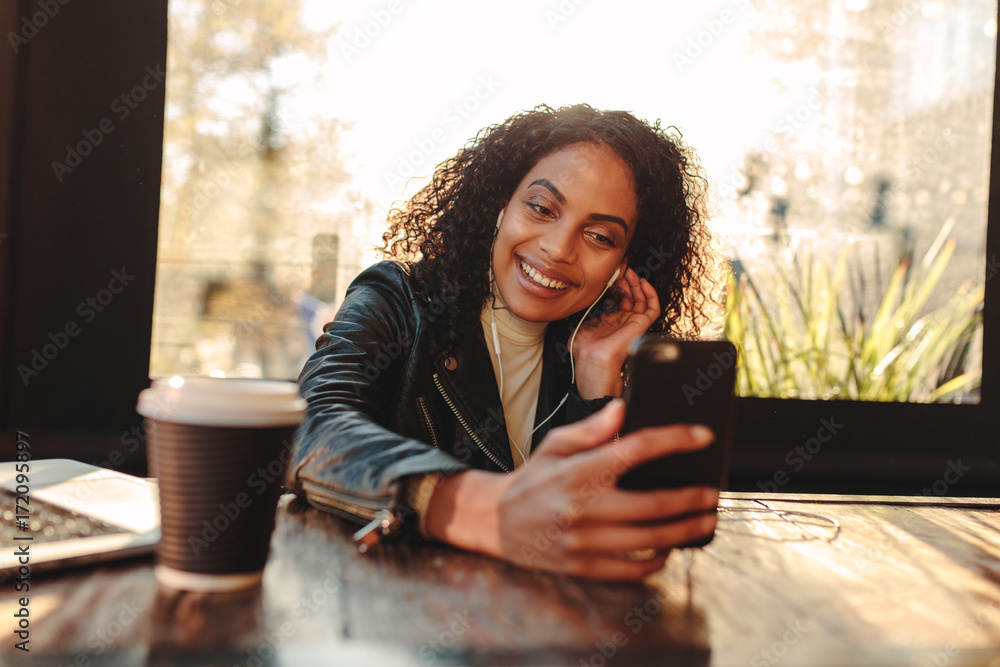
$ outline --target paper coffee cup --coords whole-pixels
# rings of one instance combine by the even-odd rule
[[[252,587],[260,582],[268,551],[281,484],[291,457],[292,435],[305,414],[306,405],[294,383],[285,381],[174,376],[157,380],[139,395],[137,410],[145,419],[151,475],[158,479],[161,520],[161,540],[157,547],[156,577],[161,584],[183,590],[216,591]]]

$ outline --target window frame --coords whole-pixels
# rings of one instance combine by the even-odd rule
[[[13,1],[0,6],[0,50],[0,150],[0,244],[0,441],[7,458],[13,458],[16,432],[29,433],[33,459],[66,457],[143,473],[147,464],[135,407],[138,391],[147,386],[155,269],[165,88],[145,68],[166,68],[167,1],[80,3]],[[88,130],[93,138],[105,118],[113,125],[76,168],[59,181],[51,163],[66,160],[66,145],[78,146]],[[87,314],[87,298],[101,298],[115,272],[124,269],[127,283],[99,313]],[[18,366],[31,364],[34,352],[53,342],[50,335],[64,343],[55,355],[50,347],[38,375],[23,381]],[[145,81],[152,87],[123,120],[115,101]],[[16,52],[8,36],[11,32],[28,37]]]
[[[996,269],[1000,246],[1000,155],[994,139],[991,143],[986,249],[987,261],[983,317],[983,345],[981,394],[979,404],[938,404],[808,400],[743,397],[738,399],[737,430],[730,487],[735,490],[758,492],[776,488],[778,492],[915,495],[994,496],[1000,494],[1000,270]],[[1000,66],[995,69],[992,124],[996,130],[1000,112]],[[831,418],[839,427],[834,435],[820,430]],[[1000,39],[995,62],[1000,55]]]

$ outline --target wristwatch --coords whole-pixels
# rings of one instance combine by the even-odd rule
[[[408,494],[407,498],[408,504],[417,514],[419,522],[419,533],[426,539],[432,539],[426,529],[426,511],[433,493],[443,481],[443,475],[436,473],[428,473],[417,479],[415,484],[411,482],[407,490]]]

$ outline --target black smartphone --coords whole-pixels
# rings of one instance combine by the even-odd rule
[[[621,435],[647,427],[679,423],[705,425],[713,431],[716,440],[699,451],[678,453],[639,465],[626,472],[618,481],[619,488],[635,490],[704,486],[726,489],[735,427],[735,386],[737,359],[737,350],[729,341],[676,340],[656,334],[646,334],[635,343],[628,360],[625,390],[626,415]],[[708,538],[686,546],[703,546],[712,540]]]

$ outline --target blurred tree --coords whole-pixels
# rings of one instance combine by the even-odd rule
[[[320,234],[350,237],[355,222],[348,214],[365,208],[365,203],[352,187],[338,144],[345,125],[307,97],[324,92],[323,70],[334,29],[314,30],[305,23],[303,4],[297,0],[173,0],[170,5],[166,111],[154,333],[151,375],[221,371],[229,375],[295,376],[309,350],[298,302],[311,289],[313,237]]]

